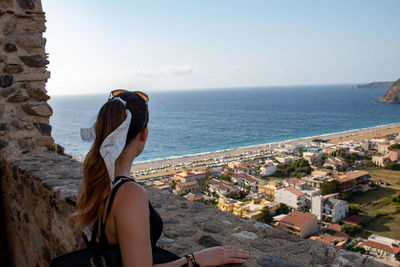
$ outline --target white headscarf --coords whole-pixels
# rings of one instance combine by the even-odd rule
[[[105,163],[110,179],[110,184],[114,180],[115,170],[115,163],[117,159],[120,155],[125,146],[131,120],[132,115],[130,111],[126,108],[126,119],[122,122],[120,126],[118,127],[106,137],[102,144],[100,148],[100,153]],[[81,128],[81,136],[83,140],[88,141],[92,141],[96,138],[95,129],[95,124],[90,128]],[[126,107],[126,102],[119,97],[115,97],[110,101],[118,100],[122,102]]]

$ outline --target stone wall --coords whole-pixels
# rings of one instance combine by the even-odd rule
[[[43,152],[54,144],[49,123],[49,119],[53,111],[47,103],[49,97],[46,93],[45,84],[50,75],[46,68],[48,62],[45,47],[46,40],[42,33],[46,30],[45,23],[45,17],[40,0],[0,0],[0,117],[0,154],[6,156],[13,153]]]
[[[1,160],[1,174],[0,178],[2,191],[2,204],[4,208],[5,224],[8,240],[8,259],[16,266],[48,266],[49,260],[55,256],[78,248],[80,244],[79,234],[73,231],[73,222],[70,215],[74,208],[74,200],[77,187],[81,179],[81,163],[74,161],[69,157],[48,152],[38,154],[28,153]],[[0,266],[5,266],[0,261]]]

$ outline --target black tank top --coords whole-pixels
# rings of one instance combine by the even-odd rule
[[[161,217],[157,211],[153,207],[149,200],[149,213],[150,235],[150,239],[152,248],[153,264],[158,264],[170,262],[180,258],[176,255],[156,246],[156,244],[160,237],[162,233],[163,229],[163,222]],[[113,186],[114,184],[115,193],[111,197],[107,209],[110,210],[112,203],[117,191],[122,184],[126,182],[132,182],[141,183],[127,177],[119,176],[114,179]],[[109,244],[106,234],[104,237],[106,246],[112,249],[119,249],[119,244]],[[108,216],[108,212],[107,211],[105,222]]]

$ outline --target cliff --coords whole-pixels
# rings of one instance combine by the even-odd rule
[[[377,88],[388,88],[395,82],[371,82],[373,83],[363,84],[359,84],[351,86],[350,89],[360,89]]]
[[[393,103],[400,104],[400,79],[399,79],[390,86],[390,87],[383,97],[378,100],[380,102],[389,103]]]

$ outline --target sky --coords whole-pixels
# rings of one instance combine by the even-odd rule
[[[183,90],[210,88],[323,84],[349,84],[396,80],[400,78],[400,0],[338,0],[334,1],[314,0],[276,0],[179,0],[138,1],[132,0],[42,0],[43,8],[46,13],[46,51],[49,55],[51,77],[48,82],[47,89],[50,95],[83,94],[105,93],[117,88],[146,91]]]

